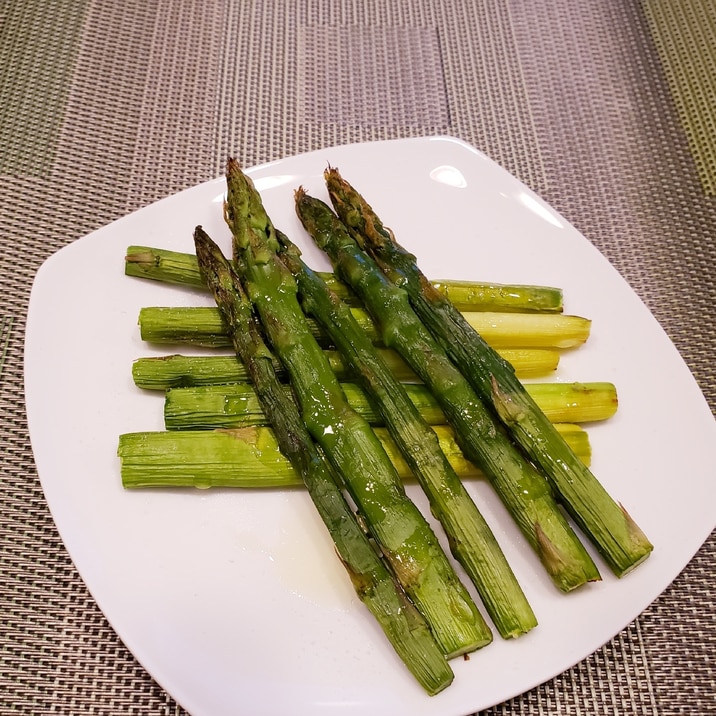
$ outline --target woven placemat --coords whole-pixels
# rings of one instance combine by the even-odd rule
[[[202,3],[171,0],[112,2],[6,2],[0,10],[1,147],[0,287],[5,309],[15,316],[6,366],[0,378],[1,557],[0,599],[3,613],[0,714],[179,714],[184,712],[146,673],[119,640],[91,598],[63,548],[42,495],[27,434],[22,385],[22,341],[30,284],[44,258],[78,237],[158,198],[220,174],[226,154],[236,153],[246,166],[333,144],[443,133],[455,135],[479,147],[551,202],[608,256],[654,312],[688,362],[712,407],[716,405],[713,353],[716,346],[716,205],[703,193],[699,171],[642,7],[617,0],[593,2],[496,0],[293,2],[288,0]],[[484,714],[658,715],[715,713],[714,542],[711,538],[680,577],[641,617],[597,652],[557,678]],[[411,70],[407,79],[386,68],[407,55]],[[368,91],[387,105],[366,109],[361,96]],[[313,83],[310,74],[333,56],[339,59]],[[352,72],[349,59],[360,57],[361,71]]]
[[[683,0],[676,2],[665,0],[643,0],[643,6],[679,115],[705,191],[711,196],[716,195],[716,5],[710,0]]]

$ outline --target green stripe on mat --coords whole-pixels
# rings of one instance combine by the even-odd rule
[[[23,2],[5,3],[6,10],[0,16],[0,136],[4,137],[0,160],[0,174],[42,175],[46,173],[51,163],[70,87],[72,72],[81,40],[81,31],[88,0],[67,0],[56,2],[44,0],[24,0]]]
[[[712,0],[642,0],[649,27],[662,62],[674,101],[692,153],[702,185],[707,194],[716,196],[716,2]]]

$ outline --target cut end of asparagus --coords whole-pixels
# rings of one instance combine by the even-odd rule
[[[157,263],[155,255],[150,251],[146,249],[133,252],[131,246],[125,258],[126,263],[131,264],[138,264],[144,266],[155,266]]]
[[[140,278],[156,280],[166,283],[181,285],[194,288],[206,288],[204,280],[200,273],[196,257],[190,254],[144,246],[128,246],[125,258],[125,275]]]
[[[589,582],[601,581],[601,577],[595,565],[589,560],[571,560],[549,539],[540,524],[536,522],[535,527],[539,555],[542,563],[560,590],[564,592],[569,592]]]
[[[628,574],[647,559],[653,551],[654,547],[645,534],[633,519],[621,503],[619,503],[619,507],[624,517],[626,527],[626,531],[631,548],[630,552],[631,560],[629,564],[623,568],[613,567],[618,577],[622,577]]]
[[[395,604],[395,595],[391,589],[390,584],[383,582],[375,584],[373,588],[366,593],[364,583],[361,579],[358,585],[354,582],[357,594],[364,593],[364,602],[370,611],[379,616],[395,649],[416,679],[430,696],[438,694],[450,685],[454,679],[454,674],[445,656],[433,646],[435,642],[425,622],[415,607],[402,592],[398,592],[398,618],[385,620],[385,604]]]

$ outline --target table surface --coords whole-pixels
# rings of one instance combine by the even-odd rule
[[[2,538],[0,713],[181,714],[183,709],[145,672],[111,629],[78,575],[56,531],[37,476],[28,435],[23,392],[23,335],[34,273],[48,256],[85,234],[159,198],[220,175],[225,157],[234,153],[247,166],[330,145],[447,133],[480,148],[546,199],[604,253],[646,303],[680,351],[713,409],[716,404],[716,201],[714,185],[716,135],[713,55],[693,51],[716,46],[716,13],[709,2],[525,0],[344,0],[340,2],[137,0],[118,2],[28,0],[0,5],[0,197],[0,282],[4,313],[14,316],[0,387],[1,534]],[[642,615],[602,648],[560,676],[484,714],[716,714],[715,542],[711,537],[671,586]]]

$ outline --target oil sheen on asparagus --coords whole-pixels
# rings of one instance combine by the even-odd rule
[[[272,357],[260,334],[251,311],[251,306],[229,264],[205,232],[199,226],[195,233],[195,242],[201,268],[228,323],[236,352],[250,371],[256,391],[269,417],[280,448],[300,475],[324,523],[332,536],[339,556],[347,570],[357,595],[375,617],[396,651],[413,675],[430,694],[438,693],[452,682],[453,674],[426,623],[410,603],[367,538],[345,500],[332,470],[317,449],[302,420],[295,402],[276,377]]]
[[[309,431],[345,482],[369,529],[405,591],[425,618],[447,656],[467,653],[490,643],[493,636],[468,591],[460,580],[427,521],[407,495],[391,461],[371,427],[347,402],[340,386],[309,326],[298,300],[295,280],[278,256],[279,243],[273,226],[251,181],[241,170],[237,162],[231,159],[227,165],[227,196],[224,213],[233,237],[234,264],[259,317],[272,348],[287,370]]]
[[[439,344],[433,338],[411,308],[406,293],[388,281],[372,259],[361,250],[338,218],[324,202],[303,193],[296,196],[296,207],[300,220],[315,243],[327,253],[337,275],[360,297],[371,316],[384,344],[396,350],[431,390],[454,429],[465,454],[480,466],[536,553],[555,584],[565,592],[601,578],[597,567],[554,501],[550,486],[514,445]]]
[[[357,243],[367,251],[391,281],[406,291],[414,310],[483,400],[490,404],[516,442],[545,473],[571,516],[588,536],[617,576],[626,574],[650,555],[653,546],[625,509],[612,498],[590,470],[572,452],[506,363],[489,345],[479,330],[468,324],[447,298],[433,289],[419,268],[415,257],[401,246],[361,195],[332,167],[325,174],[329,193],[334,207]]]

